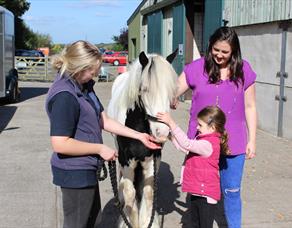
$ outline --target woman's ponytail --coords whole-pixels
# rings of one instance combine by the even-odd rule
[[[83,71],[90,68],[94,68],[98,69],[97,67],[101,65],[102,61],[102,56],[98,48],[94,45],[86,41],[79,40],[65,47],[60,54],[53,56],[52,60],[52,64],[54,68],[58,71],[61,76],[66,72],[69,76],[74,77],[79,75],[77,74]]]

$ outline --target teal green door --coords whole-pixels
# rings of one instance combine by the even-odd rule
[[[185,8],[184,4],[180,4],[173,7],[173,51],[177,49],[178,47],[179,51],[177,56],[175,59],[172,64],[177,73],[180,74],[182,71],[184,66],[184,62],[185,58],[184,59],[185,53]]]
[[[162,24],[163,16],[161,11],[158,11],[152,14],[147,17],[148,23],[148,40],[147,45],[148,53],[154,53],[161,54],[162,52]]]
[[[215,30],[221,26],[222,26],[222,16],[223,4],[223,0],[215,0],[217,1],[211,0],[205,0],[205,6],[204,21],[203,38],[203,42],[204,52],[206,49],[208,44],[209,38],[213,33]]]

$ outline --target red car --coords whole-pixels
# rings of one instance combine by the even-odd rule
[[[112,51],[105,51],[102,56],[103,62],[108,62],[108,58],[109,58],[116,52]]]
[[[116,52],[110,56],[109,55],[106,59],[107,62],[112,64],[116,66],[121,65],[126,65],[128,60],[127,61],[128,57],[128,52],[126,51],[122,51],[120,52]]]

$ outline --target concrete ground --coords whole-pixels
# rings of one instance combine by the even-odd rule
[[[0,104],[0,153],[1,157],[0,170],[0,228],[57,228],[62,227],[62,213],[59,189],[51,183],[51,175],[49,162],[51,154],[51,148],[49,138],[49,124],[44,108],[45,95],[51,83],[29,82],[20,82],[22,98],[18,104]],[[243,205],[243,228],[292,228],[292,142],[284,139],[275,137],[258,129],[257,140],[257,157],[246,162],[242,193]],[[159,173],[158,208],[163,227],[168,228],[186,227],[187,216],[186,195],[181,192],[179,185],[180,169],[184,155],[176,150],[168,141],[163,150],[162,161]],[[117,217],[117,211],[113,205],[113,195],[108,178],[100,184],[103,210],[99,227],[114,227],[114,222]],[[181,103],[177,111],[172,112],[174,117],[183,129],[187,127],[189,103]],[[96,92],[106,108],[108,103],[112,83],[101,82],[96,85]],[[107,145],[114,146],[113,140],[110,134],[104,133],[104,140]],[[213,227],[219,227],[216,223]]]

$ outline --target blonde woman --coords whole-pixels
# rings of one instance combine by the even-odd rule
[[[117,156],[117,152],[113,149],[103,144],[102,135],[101,130],[105,130],[112,133],[140,140],[144,145],[152,149],[161,148],[154,143],[153,138],[147,134],[135,131],[124,126],[107,116],[101,103],[93,90],[94,82],[93,78],[98,75],[102,62],[102,58],[97,47],[85,41],[78,41],[66,47],[61,54],[55,57],[53,65],[58,71],[56,78],[47,95],[46,104],[47,113],[50,120],[50,133],[53,152],[51,160],[51,164],[54,184],[61,187],[64,217],[64,228],[83,228],[94,227],[98,213],[100,209],[100,198],[96,172],[102,160],[115,160]]]

